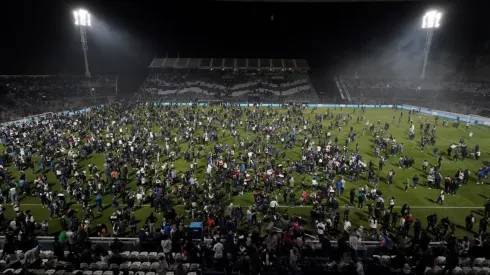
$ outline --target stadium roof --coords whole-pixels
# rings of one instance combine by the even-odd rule
[[[157,68],[166,68],[183,69],[187,68],[202,69],[278,69],[309,70],[310,68],[305,59],[300,59],[244,59],[222,58],[154,58],[148,68],[156,69]]]
[[[316,3],[327,2],[350,3],[355,2],[411,2],[420,1],[418,0],[220,0],[218,1],[229,2],[269,2],[273,3],[288,2],[309,3],[313,3],[318,2]]]

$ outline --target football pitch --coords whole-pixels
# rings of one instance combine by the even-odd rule
[[[360,109],[344,108],[329,110],[335,114],[353,114],[353,119],[343,126],[341,131],[332,129],[332,142],[336,136],[340,145],[344,145],[351,126],[358,133],[355,141],[348,143],[349,153],[356,150],[356,143],[359,143],[359,152],[367,164],[371,160],[374,164],[379,180],[378,189],[382,191],[386,208],[390,198],[395,197],[395,210],[400,211],[401,206],[406,203],[411,207],[411,214],[421,221],[425,229],[427,216],[436,213],[439,219],[446,217],[456,225],[455,236],[461,236],[475,234],[465,229],[465,217],[472,212],[476,215],[474,230],[478,231],[478,223],[484,212],[484,203],[490,198],[488,180],[483,184],[477,184],[478,169],[488,165],[490,150],[490,129],[477,125],[469,126],[474,136],[470,139],[465,123],[461,123],[458,128],[452,127],[452,120],[447,127],[443,125],[443,120],[439,119],[437,123],[435,147],[439,150],[437,157],[433,155],[433,146],[421,151],[419,125],[427,120],[433,126],[436,121],[435,117],[423,115],[411,115],[415,126],[415,138],[412,142],[408,138],[409,127],[407,110],[379,109],[367,109],[364,113]],[[429,166],[436,166],[440,155],[444,156],[440,172],[444,177],[448,176],[453,178],[458,169],[470,169],[469,182],[458,189],[456,195],[446,194],[443,206],[436,204],[440,191],[427,186],[427,174],[422,171],[422,162],[427,159]],[[403,143],[404,150],[386,160],[383,171],[378,171],[378,159],[375,155],[373,134],[367,129],[361,134],[367,120],[376,125],[379,119],[381,126],[386,122],[391,125],[385,136],[392,135],[399,143]],[[302,179],[310,186],[313,174],[300,175],[294,170],[296,202],[293,208],[283,201],[282,190],[272,195],[277,196],[280,207],[279,211],[294,215],[299,215],[307,222],[310,218],[311,203],[301,208],[299,202],[302,190],[300,183]],[[37,222],[48,220],[50,235],[56,234],[62,229],[58,219],[49,219],[50,211],[46,208],[42,208],[39,197],[27,197],[20,195],[20,206],[23,211],[30,210]],[[470,153],[476,144],[480,146],[481,156],[479,161],[470,156],[464,160],[460,159],[456,162],[446,156],[447,148],[453,144],[458,144],[463,137]],[[368,185],[371,190],[372,185],[368,183],[366,170],[356,182],[350,182],[349,177],[345,175],[345,191],[339,198],[341,217],[345,205],[349,205],[349,189],[356,188],[356,195],[359,187]],[[106,194],[103,198],[104,209],[100,214],[94,209],[95,220],[91,225],[103,223],[110,227],[109,218],[115,210],[112,206],[112,194]],[[286,158],[293,161],[300,160],[302,156],[302,141],[309,133],[301,132],[293,148],[286,150],[280,142],[271,146],[286,152]],[[356,208],[357,203],[351,207],[350,220],[354,226],[362,225],[368,229],[368,209],[366,205],[375,202],[368,199],[363,209]],[[102,172],[104,165],[104,155],[92,153],[87,159],[79,161],[79,170],[87,170],[88,164],[96,165]],[[251,191],[242,195],[235,194],[226,204],[232,202],[243,207],[246,213],[246,207],[254,205],[254,198]],[[184,160],[183,154],[188,148],[188,142],[180,141],[181,153],[174,163],[179,175],[187,170],[190,164]],[[196,169],[195,177],[202,183],[206,172],[206,161],[201,153]],[[315,115],[325,114],[326,109],[306,109],[303,113],[310,125],[317,123],[314,119]],[[140,209],[136,209],[134,214],[140,221],[140,227],[153,209],[147,204]],[[40,175],[38,155],[33,155],[36,165],[34,175],[30,169],[25,170],[26,180],[32,184],[33,180]],[[129,183],[126,190],[136,191],[136,167],[129,167]],[[412,157],[415,161],[412,169],[404,169],[399,166],[400,156]],[[61,191],[61,186],[53,172],[48,170],[47,175],[51,189]],[[228,133],[224,138],[220,138],[218,143],[230,146],[239,142]],[[184,215],[183,200],[171,195],[178,214]],[[415,174],[421,179],[416,189],[410,183],[410,188],[405,192],[405,182],[408,178],[411,182]],[[255,134],[246,132],[244,127],[238,125],[237,130],[242,137],[251,140],[256,138]],[[6,218],[11,219],[15,216],[12,206],[4,204]],[[393,184],[387,185],[387,177],[389,169],[394,169],[395,173]],[[80,203],[76,201],[71,201],[71,208],[79,210],[80,216],[84,212]],[[19,172],[10,164],[9,170],[18,182]],[[322,178],[323,172],[318,170],[319,184],[325,185],[327,181]],[[217,143],[211,142],[204,146],[206,152],[210,151]],[[280,153],[276,160],[276,164],[287,163]],[[159,133],[159,121],[153,121],[153,131]],[[323,133],[327,132],[327,124],[333,120],[327,119],[323,121]],[[166,156],[162,155],[159,166],[169,162]],[[203,111],[207,111],[214,107],[198,107]],[[358,116],[365,116],[364,121],[357,122]],[[172,129],[172,136],[176,135],[179,129]],[[179,107],[177,110],[180,114],[186,107]],[[277,108],[279,112],[286,112],[285,108]],[[315,146],[321,142],[314,137]],[[164,144],[160,136],[157,143]],[[264,187],[260,180],[259,191]],[[284,134],[286,129],[276,129]],[[203,134],[201,128],[195,134]],[[90,204],[95,205],[94,196]],[[399,121],[401,111],[404,115]],[[220,130],[222,125],[215,124]],[[310,194],[312,189],[305,190]],[[258,214],[261,221],[262,215]]]

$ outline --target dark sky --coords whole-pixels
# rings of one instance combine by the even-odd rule
[[[92,73],[114,73],[121,74],[144,70],[154,56],[175,56],[179,53],[181,57],[282,58],[306,58],[312,68],[318,70],[331,70],[345,61],[346,56],[367,53],[366,46],[375,44],[390,45],[398,44],[408,45],[411,50],[420,50],[412,43],[424,37],[418,29],[422,15],[428,8],[437,7],[444,11],[443,25],[434,38],[434,47],[463,55],[473,54],[482,50],[485,41],[490,38],[490,17],[485,14],[490,10],[490,1],[482,0],[447,1],[433,4],[425,1],[416,2],[374,3],[251,3],[192,1],[143,1],[115,0],[109,1],[3,0],[0,13],[3,29],[0,56],[1,74],[28,74],[83,73],[83,59],[77,29],[73,26],[72,9],[82,6],[92,13],[94,27],[88,31],[89,59]]]

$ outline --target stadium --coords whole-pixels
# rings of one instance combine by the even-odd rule
[[[490,215],[489,173],[489,81],[486,55],[452,57],[433,49],[446,21],[443,11],[436,9],[426,9],[417,24],[424,37],[418,51],[399,46],[361,55],[327,73],[318,67],[316,58],[291,58],[292,54],[262,53],[260,58],[203,53],[203,57],[181,57],[179,52],[170,58],[168,53],[146,59],[140,76],[115,61],[110,70],[101,70],[106,64],[105,54],[91,54],[89,39],[102,39],[96,33],[102,21],[86,9],[74,8],[71,15],[79,50],[74,73],[12,73],[0,75],[0,183],[1,273],[10,274],[154,275],[159,274],[245,274],[278,273],[300,274],[325,272],[371,274],[382,272],[402,274],[490,274],[490,238],[486,232]],[[95,42],[95,53],[104,48]],[[271,16],[268,24],[282,19]],[[189,56],[200,55],[188,49]],[[123,59],[117,52],[114,60]]]

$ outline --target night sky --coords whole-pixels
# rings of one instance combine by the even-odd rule
[[[3,29],[0,61],[2,74],[83,74],[83,60],[78,31],[73,24],[72,9],[82,7],[91,12],[94,26],[88,32],[89,58],[92,74],[128,74],[145,71],[154,56],[185,57],[275,58],[305,58],[316,73],[333,72],[358,56],[369,53],[369,47],[373,45],[384,45],[410,51],[421,51],[424,35],[419,29],[421,17],[426,10],[435,7],[444,11],[443,26],[434,37],[434,48],[465,56],[470,56],[484,51],[485,41],[490,40],[490,16],[485,14],[490,10],[490,1],[479,0],[447,1],[433,4],[425,1],[384,3],[262,3],[189,1],[141,1],[115,0],[111,1],[3,0],[0,13]]]

